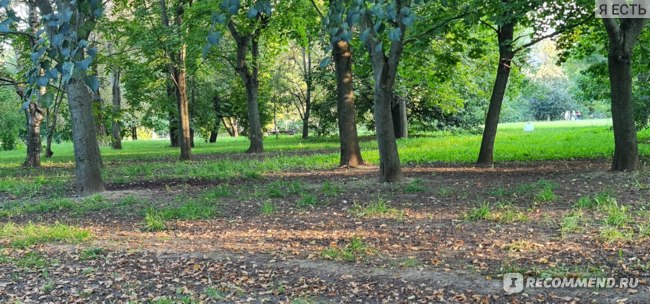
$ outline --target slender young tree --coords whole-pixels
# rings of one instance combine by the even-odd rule
[[[181,160],[191,160],[191,152],[192,144],[189,119],[189,104],[187,92],[187,82],[186,59],[187,46],[184,41],[185,33],[182,32],[184,13],[184,2],[180,1],[175,8],[175,27],[179,30],[175,32],[181,37],[179,49],[173,51],[171,47],[166,47],[166,51],[170,59],[169,68],[169,73],[174,89],[177,102],[178,120],[178,144],[181,150],[180,157]],[[168,14],[166,0],[160,0],[161,21],[163,26],[169,30],[169,33],[175,33],[171,27],[170,20]]]
[[[475,10],[484,16],[478,16],[480,23],[487,26],[493,30],[498,37],[499,58],[496,76],[486,116],[482,140],[477,163],[479,165],[492,165],[494,157],[494,147],[501,110],[515,56],[530,47],[542,41],[559,35],[567,31],[582,25],[593,19],[593,14],[590,7],[586,7],[583,2],[579,4],[572,2],[550,2],[542,0],[514,0],[484,1],[480,0],[473,4],[479,9]],[[515,30],[517,26],[531,27],[535,30],[531,33],[526,33],[520,36],[515,36]],[[469,18],[476,18],[476,15],[470,15]]]

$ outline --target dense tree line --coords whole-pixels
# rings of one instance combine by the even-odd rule
[[[486,1],[348,0],[259,0],[251,1],[229,0],[200,1],[194,0],[78,0],[18,1],[0,0],[0,34],[2,53],[0,73],[0,140],[3,149],[14,149],[21,137],[27,149],[24,166],[39,167],[43,137],[46,141],[46,157],[52,157],[51,141],[72,140],[75,148],[76,190],[83,195],[102,190],[100,143],[122,150],[122,138],[136,139],[144,128],[169,136],[170,146],[179,147],[181,160],[191,160],[195,136],[215,144],[219,135],[235,136],[246,135],[250,141],[248,153],[264,153],[264,135],[296,131],[304,138],[337,134],[340,141],[340,166],[355,167],[364,164],[359,143],[359,128],[373,131],[379,144],[381,182],[394,182],[402,179],[397,140],[415,132],[449,129],[483,133],[477,164],[492,165],[499,121],[560,119],[567,109],[580,110],[591,117],[612,113],[616,146],[612,170],[626,171],[639,169],[636,129],[646,126],[650,115],[647,86],[634,85],[636,80],[648,83],[648,50],[640,45],[649,38],[646,19],[598,19],[593,16],[593,1],[494,0]],[[558,71],[557,63],[570,67],[567,73]]]

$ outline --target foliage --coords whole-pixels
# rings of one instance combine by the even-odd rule
[[[0,87],[0,116],[2,117],[0,120],[0,148],[6,151],[15,149],[19,138],[19,134],[24,128],[24,115],[21,115],[18,107],[17,96],[6,87]]]

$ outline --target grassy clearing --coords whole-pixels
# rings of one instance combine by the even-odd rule
[[[328,169],[337,167],[339,157],[337,151],[339,141],[335,138],[316,138],[302,141],[299,137],[282,136],[278,139],[271,137],[265,139],[265,150],[271,154],[262,163],[256,159],[242,158],[230,159],[232,153],[243,153],[249,144],[246,138],[220,138],[216,144],[210,144],[197,140],[197,146],[192,150],[195,155],[220,155],[215,159],[191,162],[176,161],[178,150],[170,147],[167,140],[151,141],[124,141],[124,150],[113,150],[102,146],[102,156],[105,161],[118,163],[109,165],[103,170],[104,180],[110,183],[125,183],[141,180],[154,180],[195,178],[218,180],[226,180],[236,178],[253,179],[265,174],[307,169]],[[609,158],[613,152],[613,137],[608,119],[595,121],[535,123],[536,131],[531,133],[522,132],[523,124],[504,124],[500,126],[495,148],[495,161],[519,161]],[[45,191],[54,196],[65,192],[72,179],[73,170],[73,151],[70,142],[53,146],[56,152],[53,158],[44,160],[43,165],[47,175],[37,170],[26,170],[19,167],[25,156],[25,150],[5,151],[0,152],[0,175],[4,177],[0,182],[0,192],[8,193],[18,197],[31,197]],[[480,144],[480,135],[463,135],[437,132],[398,141],[401,161],[405,164],[424,164],[432,162],[463,163],[474,163]],[[362,141],[363,158],[370,163],[378,164],[378,154],[376,140]],[[639,132],[641,155],[650,156],[650,145],[642,143],[650,137],[650,130]],[[296,157],[288,152],[299,150],[330,151]],[[150,160],[145,162],[137,162],[137,160]]]
[[[13,247],[24,248],[39,244],[56,242],[73,243],[78,243],[90,238],[90,232],[86,230],[75,227],[62,224],[46,225],[38,225],[30,223],[26,225],[17,225],[13,223],[8,223],[0,227],[0,236],[4,241],[8,243]]]

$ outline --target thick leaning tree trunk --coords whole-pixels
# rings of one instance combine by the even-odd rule
[[[40,167],[41,161],[40,162],[41,145],[41,126],[44,116],[42,110],[37,103],[33,102],[29,104],[27,111],[28,122],[27,145],[27,153],[25,162],[23,164],[24,167]]]
[[[97,139],[96,128],[92,106],[93,101],[91,93],[81,78],[74,76],[69,82],[66,87],[66,92],[68,96],[69,105],[73,127],[72,131],[73,135],[73,139],[76,169],[75,174],[77,192],[80,196],[84,196],[103,191],[104,187],[101,176],[100,166],[101,160]]]
[[[356,123],[356,114],[354,102],[354,95],[352,65],[352,55],[349,44],[345,41],[339,41],[332,44],[333,48],[332,50],[335,66],[337,93],[337,109],[339,133],[340,145],[340,166],[356,167],[360,165],[364,164],[361,154]]]
[[[512,43],[514,35],[514,23],[509,23],[501,26],[498,39],[499,45],[499,65],[497,70],[497,74],[490,101],[485,123],[483,135],[477,164],[482,165],[489,165],[493,164],[494,147],[501,109],[511,71],[511,66],[514,55],[511,42]]]
[[[121,101],[121,93],[120,80],[121,72],[118,70],[114,70],[112,74],[112,126],[112,148],[118,150],[122,149],[122,142],[120,121]]]
[[[635,171],[639,169],[640,165],[634,113],[632,67],[633,50],[636,43],[647,22],[647,19],[622,19],[619,26],[613,19],[603,19],[609,38],[609,47],[608,62],[611,91],[611,108],[615,142],[615,150],[611,170],[616,171]]]

